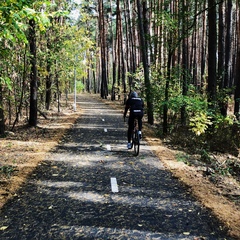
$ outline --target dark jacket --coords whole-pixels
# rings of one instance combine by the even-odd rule
[[[136,98],[129,98],[126,102],[125,110],[124,112],[124,116],[125,118],[128,110],[129,108],[130,110],[130,115],[134,114],[135,113],[139,113],[139,112],[143,113],[144,103],[142,99],[138,97]]]

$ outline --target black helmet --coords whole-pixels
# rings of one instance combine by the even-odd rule
[[[132,92],[130,96],[132,98],[137,98],[138,96],[139,95],[135,92]]]

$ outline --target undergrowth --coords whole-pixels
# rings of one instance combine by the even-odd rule
[[[2,176],[10,178],[12,175],[15,170],[16,172],[16,167],[14,166],[8,165],[4,165],[0,167],[0,175],[2,175]]]
[[[231,125],[225,126],[221,126],[221,125],[216,128],[211,128],[203,134],[197,135],[192,132],[190,128],[186,127],[179,127],[174,129],[169,136],[168,139],[169,144],[174,147],[185,152],[185,154],[178,154],[176,157],[178,161],[181,161],[188,165],[192,164],[190,160],[191,155],[199,155],[198,160],[213,170],[210,174],[231,175],[238,178],[240,174],[240,162],[238,158],[239,154],[240,146],[240,125],[237,123]],[[218,155],[226,155],[225,160],[221,161],[218,160]]]

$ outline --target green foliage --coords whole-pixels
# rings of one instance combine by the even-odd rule
[[[240,122],[236,121],[234,116],[230,116],[224,117],[219,114],[220,115],[215,115],[215,119],[213,121],[213,127],[208,131],[206,136],[211,146],[211,150],[223,152],[228,152],[232,154],[237,156],[238,155],[238,151],[240,147]]]
[[[211,122],[211,118],[208,113],[208,106],[207,99],[202,94],[198,93],[193,85],[188,85],[188,92],[186,96],[182,95],[182,88],[181,83],[179,80],[179,76],[181,76],[182,72],[181,68],[177,67],[172,70],[171,79],[169,87],[169,98],[167,102],[164,101],[165,97],[164,93],[166,78],[165,80],[164,75],[159,76],[155,73],[153,76],[155,80],[154,83],[153,91],[155,103],[155,111],[159,117],[162,115],[164,103],[168,108],[169,119],[173,120],[172,121],[172,125],[178,124],[180,117],[181,110],[184,106],[187,116],[187,121],[193,132],[197,135],[204,133],[212,123]]]
[[[187,95],[182,95],[182,85],[180,80],[183,73],[180,67],[178,66],[171,70],[171,79],[170,79],[168,92],[169,94],[167,103],[165,100],[165,91],[166,83],[165,74],[159,75],[158,71],[153,69],[152,73],[153,85],[154,105],[155,115],[161,120],[162,117],[164,104],[166,104],[168,108],[168,121],[173,130],[179,124],[181,116],[181,109],[185,108],[186,114],[186,123],[190,130],[197,136],[207,134],[211,134],[218,129],[225,129],[231,127],[236,121],[235,116],[230,116],[224,117],[215,110],[214,111],[209,108],[209,103],[207,100],[207,96],[199,92],[193,85],[189,84],[188,89]],[[221,95],[221,101],[229,101],[229,89],[222,92],[219,96]]]
[[[85,87],[83,83],[81,82],[83,81],[77,81],[77,86],[76,87],[77,93],[80,93],[84,91]]]
[[[233,125],[236,121],[236,119],[235,115],[229,115],[225,117],[219,114],[217,116],[217,113],[214,117],[214,121],[213,122],[215,129],[219,129],[219,128],[223,129],[224,128],[228,128],[228,127]]]
[[[204,133],[205,133],[208,128],[208,127],[212,125],[211,117],[206,114],[208,113],[200,112],[196,112],[194,116],[190,118],[190,122],[189,125],[194,133],[199,136],[200,135]]]
[[[201,158],[200,156],[201,161],[202,161],[209,164],[211,163],[211,158],[209,152],[209,150],[205,148],[204,148],[199,151],[200,153]]]
[[[10,177],[13,173],[15,171],[16,167],[8,165],[4,165],[0,167],[0,174],[2,174],[8,177]]]
[[[132,78],[131,88],[133,89],[139,93],[141,92],[142,93],[141,95],[145,94],[144,93],[144,72],[142,64],[136,69],[136,73],[127,73],[127,76]]]
[[[0,84],[2,85],[6,85],[9,90],[12,90],[11,79],[8,77],[1,77],[0,75]]]
[[[188,165],[190,165],[189,161],[190,155],[183,153],[180,153],[176,154],[176,157],[177,161],[182,162]]]
[[[232,92],[234,92],[234,88],[225,88],[221,89],[218,89],[217,94],[217,100],[218,102],[224,104],[222,103],[227,104],[232,101],[231,96]]]

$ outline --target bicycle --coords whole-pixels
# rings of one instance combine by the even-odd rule
[[[136,117],[134,120],[134,128],[132,133],[132,137],[131,148],[134,148],[134,155],[137,156],[138,156],[140,147],[140,138],[138,128],[138,120]]]

